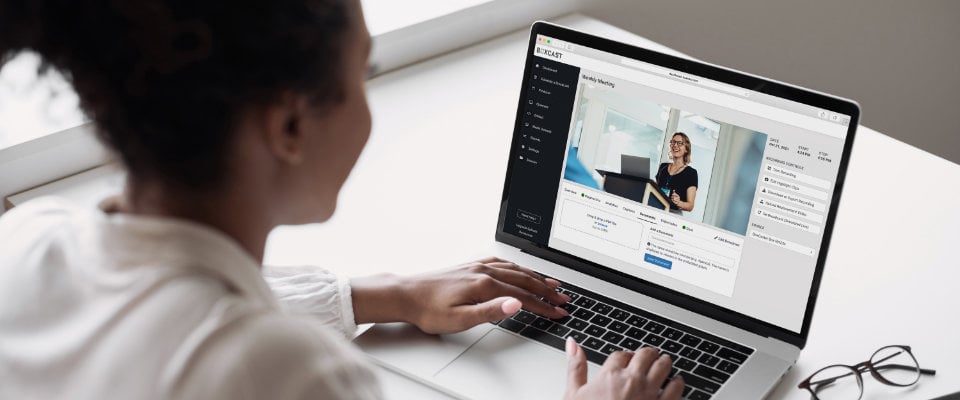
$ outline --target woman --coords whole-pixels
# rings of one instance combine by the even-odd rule
[[[378,398],[381,394],[363,356],[347,341],[360,323],[406,321],[430,333],[453,332],[512,315],[522,307],[552,319],[567,315],[560,306],[571,299],[556,290],[560,283],[509,262],[491,258],[435,273],[411,277],[386,275],[347,280],[316,268],[260,268],[267,233],[277,225],[323,222],[334,213],[338,193],[368,138],[371,123],[364,88],[370,40],[357,0],[193,1],[141,1],[0,0],[0,61],[22,49],[32,49],[70,78],[101,139],[114,151],[129,173],[124,193],[103,210],[90,210],[47,197],[20,206],[0,218],[0,398]],[[611,355],[600,374],[587,383],[585,353],[570,340],[567,398],[656,398],[671,361],[651,350]],[[672,380],[659,397],[679,398],[683,380]]]
[[[698,183],[698,175],[696,170],[690,166],[691,154],[691,143],[686,133],[678,132],[672,136],[669,145],[671,162],[660,164],[656,178],[658,184],[671,203],[670,211],[678,214],[684,211],[691,212],[694,208]]]

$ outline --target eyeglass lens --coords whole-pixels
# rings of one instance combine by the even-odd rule
[[[845,366],[831,366],[820,371],[813,376],[810,381],[811,388],[819,400],[856,400],[860,398],[862,393],[862,382],[856,373],[852,368]]]
[[[871,358],[875,370],[885,379],[895,385],[908,386],[916,383],[920,377],[920,368],[915,358],[909,352],[902,348],[890,346],[882,348],[875,353]]]

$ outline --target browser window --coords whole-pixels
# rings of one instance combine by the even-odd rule
[[[506,231],[553,248],[790,330],[800,332],[815,269],[850,118],[826,110],[547,37],[538,36],[522,111],[521,135],[512,174]]]

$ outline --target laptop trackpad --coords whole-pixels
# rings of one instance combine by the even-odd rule
[[[566,386],[567,366],[567,356],[561,351],[498,329],[493,329],[450,364],[435,375],[437,383],[469,398],[502,400],[507,398],[530,399],[549,399],[553,400],[562,398]],[[600,368],[590,363],[590,376]]]

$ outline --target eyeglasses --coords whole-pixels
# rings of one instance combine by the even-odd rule
[[[838,364],[829,366],[821,369],[799,384],[797,388],[809,390],[815,400],[859,400],[863,393],[863,386],[862,373],[867,371],[877,380],[886,385],[901,387],[911,386],[917,383],[921,375],[934,375],[936,370],[921,369],[909,346],[892,345],[881,348],[874,353],[869,360],[852,366]],[[857,386],[840,380],[853,375],[856,379]]]
[[[681,146],[685,144],[685,142],[681,140],[679,141],[670,141],[669,144],[675,146]]]

